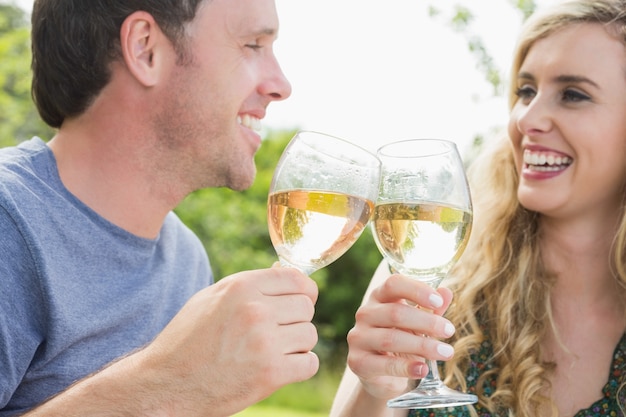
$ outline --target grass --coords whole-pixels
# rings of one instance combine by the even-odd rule
[[[260,404],[249,408],[235,415],[235,417],[327,417],[329,413],[315,412],[310,412],[306,411],[283,408],[276,406],[267,406]]]
[[[238,417],[328,417],[332,402],[338,386],[341,375],[337,372],[333,372],[326,370],[321,370],[318,374],[310,380],[285,386],[266,399],[257,404],[235,415]]]

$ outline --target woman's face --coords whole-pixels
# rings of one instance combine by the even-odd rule
[[[626,176],[626,56],[624,44],[599,24],[583,23],[570,26],[533,43],[517,75],[517,101],[511,112],[509,130],[520,180],[518,198],[523,206],[548,216],[563,218],[602,210],[613,213],[621,204]]]

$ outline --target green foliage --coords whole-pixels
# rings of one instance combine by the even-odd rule
[[[6,33],[18,29],[23,28],[28,26],[26,15],[23,10],[12,4],[6,2],[0,1],[0,33]]]
[[[283,387],[261,402],[255,409],[262,409],[266,407],[283,407],[288,409],[305,411],[311,413],[323,413],[327,416],[330,409],[344,368],[342,366],[341,370],[331,371],[327,369],[323,369],[311,379],[298,383],[291,384]]]
[[[319,417],[328,416],[345,366],[330,369],[322,361],[322,369],[312,378],[303,382],[286,385],[259,403],[235,415],[239,417]]]
[[[343,367],[345,356],[347,352],[346,335],[354,324],[354,316],[372,276],[382,258],[375,244],[369,226],[350,250],[335,262],[312,275],[320,289],[320,295],[316,308],[315,320],[320,338],[316,351],[323,360],[329,361],[332,367]]]
[[[177,214],[201,239],[210,257],[216,280],[239,271],[270,267],[277,259],[272,247],[267,228],[267,196],[274,168],[284,148],[294,132],[278,132],[270,134],[270,138],[265,141],[256,156],[257,174],[254,184],[247,191],[237,192],[225,188],[200,190],[188,196],[176,210]]]
[[[441,14],[441,10],[435,6],[434,7],[431,3],[429,6],[428,4],[428,13],[429,17],[433,18],[437,17]]]
[[[496,96],[502,95],[504,91],[504,78],[501,71],[497,66],[492,56],[485,45],[484,40],[472,32],[472,25],[475,19],[474,15],[469,7],[460,4],[456,4],[448,24],[456,32],[464,36],[468,43],[468,47],[475,59],[477,68],[485,75],[485,79],[493,86],[493,94]],[[536,8],[535,0],[509,0],[509,2],[514,8],[522,13],[522,19],[524,20],[530,16]],[[441,16],[441,10],[431,4],[429,7],[429,16],[436,18]]]
[[[204,189],[191,194],[176,210],[180,217],[199,237],[205,246],[211,260],[216,279],[244,270],[270,267],[277,259],[269,238],[266,213],[267,195],[275,166],[293,131],[271,132],[256,156],[257,174],[254,186],[243,192],[236,192],[226,189]],[[368,228],[358,241],[341,259],[312,275],[321,289],[314,320],[319,330],[320,341],[316,349],[323,364],[342,367],[346,349],[345,336],[354,323],[354,315],[372,275],[381,257],[376,248]],[[7,146],[36,135],[49,139],[54,133],[39,120],[30,96],[30,50],[27,18],[20,8],[0,3],[0,146]],[[457,7],[451,26],[458,32],[468,36],[468,45],[475,55],[480,66],[495,87],[499,83],[498,72],[481,40],[469,37],[473,16],[469,8]],[[534,8],[534,2],[519,0],[517,5]],[[439,9],[431,5],[430,12],[433,17],[439,16]],[[477,137],[477,147],[481,143]]]
[[[235,415],[235,417],[328,417],[328,412],[322,413],[302,411],[297,408],[288,408],[280,406],[270,406],[258,405],[249,408]]]
[[[191,194],[176,210],[179,216],[201,239],[210,257],[216,279],[244,270],[270,267],[277,259],[267,231],[267,195],[275,166],[293,131],[271,131],[257,155],[256,162],[258,172],[253,187],[243,192],[236,192],[226,189],[205,189]],[[322,362],[323,369],[333,368],[339,371],[343,370],[346,348],[346,334],[354,323],[354,316],[371,277],[381,258],[368,228],[352,248],[336,262],[312,275],[320,289],[314,321],[320,334],[320,341],[316,349]],[[21,9],[0,0],[0,147],[12,145],[36,135],[48,139],[55,133],[40,120],[30,95],[31,72],[29,29],[28,20]],[[327,414],[339,378],[328,377],[326,371],[322,371],[310,381],[283,388],[260,405],[242,415],[283,415],[310,417]],[[474,17],[469,7],[455,7],[450,23],[451,28],[465,37],[479,68],[494,88],[494,94],[502,94],[502,77],[482,39],[471,32]],[[511,5],[521,11],[525,19],[535,8],[534,0],[508,0]],[[282,414],[277,405],[310,410],[313,414],[302,414],[290,410]],[[429,10],[430,17],[441,18],[442,14],[437,6],[430,5]],[[477,135],[474,150],[481,146],[483,137]]]
[[[494,95],[499,95],[502,93],[503,85],[501,73],[493,58],[489,53],[482,39],[475,35],[471,34],[470,29],[474,20],[474,16],[469,9],[463,6],[457,5],[455,8],[455,13],[451,21],[451,27],[457,32],[466,36],[468,43],[468,47],[470,51],[475,57],[477,68],[485,74],[485,78],[493,87],[494,91]]]
[[[186,198],[176,210],[181,219],[199,236],[209,254],[216,279],[244,270],[270,267],[277,259],[270,241],[267,225],[267,196],[274,169],[283,150],[295,132],[291,131],[271,132],[256,156],[257,174],[253,187],[243,192],[234,192],[228,189],[208,189],[197,191]],[[320,296],[317,305],[315,321],[321,336],[317,351],[325,365],[343,360],[346,348],[345,336],[353,324],[355,312],[380,257],[368,229],[348,253],[332,265],[312,275],[320,286]],[[13,145],[34,135],[49,139],[55,133],[43,124],[37,114],[30,95],[30,47],[28,22],[23,11],[15,6],[5,4],[0,2],[0,147]]]
[[[31,61],[29,27],[24,12],[16,6],[0,4],[0,147],[12,145],[36,135],[45,139],[51,137],[53,133],[41,120],[31,99],[30,92],[31,75],[30,66]]]
[[[239,271],[270,267],[277,259],[269,235],[267,224],[267,197],[274,169],[282,152],[295,132],[291,131],[270,132],[256,156],[257,174],[254,184],[246,191],[236,192],[226,189],[204,189],[191,194],[176,210],[177,214],[201,239],[211,260],[216,280]],[[347,253],[336,262],[312,275],[320,290],[314,321],[318,328],[320,339],[316,351],[325,364],[333,365],[344,360],[346,348],[345,336],[354,323],[354,315],[372,275],[381,258],[375,246],[370,232],[367,228],[363,235]]]
[[[451,26],[456,32],[461,32],[467,28],[474,20],[474,16],[472,12],[466,7],[459,5],[455,5],[455,12],[451,20]]]
[[[536,8],[536,4],[534,0],[509,0],[512,5],[523,14],[523,19],[525,20],[534,12]]]

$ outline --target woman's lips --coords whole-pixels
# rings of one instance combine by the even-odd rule
[[[526,149],[523,154],[524,169],[533,172],[558,172],[564,170],[573,163],[573,159],[566,155],[554,151],[538,150],[534,150]]]

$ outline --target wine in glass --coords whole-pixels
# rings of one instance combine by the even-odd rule
[[[346,252],[359,237],[371,218],[379,188],[380,162],[374,154],[344,140],[316,132],[301,131],[294,136],[280,158],[271,183],[268,201],[268,220],[270,237],[282,265],[297,268],[308,275],[334,261]]]
[[[372,223],[373,235],[378,248],[393,270],[427,283],[434,288],[438,286],[461,255],[469,239],[472,221],[472,207],[469,189],[462,161],[454,143],[436,139],[416,139],[391,143],[380,148],[377,154],[382,163],[380,189]],[[477,397],[450,389],[444,385],[439,376],[436,361],[428,360],[429,373],[414,390],[388,401],[388,408],[426,408],[458,406],[477,402]]]

